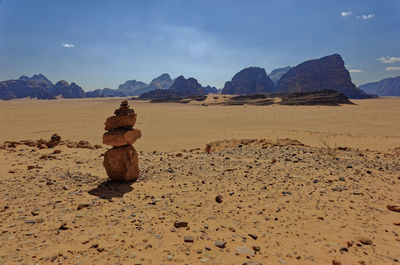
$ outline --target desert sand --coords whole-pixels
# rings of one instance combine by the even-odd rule
[[[109,182],[102,164],[106,148],[71,148],[63,144],[50,149],[20,144],[5,144],[0,152],[0,264],[398,264],[400,259],[400,213],[396,211],[400,205],[400,98],[385,98],[372,100],[354,100],[357,105],[334,107],[251,106],[219,106],[195,104],[154,104],[130,101],[138,116],[136,126],[142,130],[142,138],[135,143],[139,156],[140,178],[135,183]],[[43,138],[48,140],[53,133],[61,134],[63,140],[88,140],[92,145],[101,144],[105,118],[111,115],[122,99],[83,99],[50,101],[22,100],[0,102],[0,142]],[[245,138],[258,140],[234,140],[214,142],[220,140]]]
[[[299,140],[305,144],[315,146],[323,146],[324,141],[332,146],[346,146],[363,149],[384,150],[400,146],[400,98],[385,98],[368,100],[351,100],[358,105],[345,105],[337,107],[327,106],[282,106],[278,105],[266,106],[201,106],[201,103],[193,104],[177,104],[171,103],[153,104],[137,101],[129,101],[131,105],[139,115],[136,125],[141,128],[143,135],[142,140],[137,143],[137,149],[144,151],[170,151],[202,147],[209,142],[219,140],[248,138],[253,139],[265,138],[269,139],[288,138]],[[8,140],[37,139],[42,138],[47,139],[54,133],[58,133],[66,139],[75,140],[86,140],[93,144],[101,144],[105,118],[112,114],[115,107],[119,105],[122,99],[64,99],[53,101],[24,99],[0,102],[0,143]],[[212,95],[206,103],[212,103]]]

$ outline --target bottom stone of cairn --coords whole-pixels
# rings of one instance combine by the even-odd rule
[[[104,160],[103,164],[110,179],[120,181],[136,181],[139,175],[138,160],[138,155],[135,149],[130,145],[126,145],[128,146],[115,147],[105,152],[104,156]]]

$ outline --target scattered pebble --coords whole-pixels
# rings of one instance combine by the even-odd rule
[[[226,242],[224,241],[216,241],[214,242],[215,246],[216,246],[220,248],[225,248],[226,244]]]
[[[193,243],[194,241],[194,237],[192,236],[184,236],[184,242],[188,242]]]

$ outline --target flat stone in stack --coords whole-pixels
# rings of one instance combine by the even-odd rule
[[[132,128],[134,125],[135,124],[137,115],[134,113],[129,113],[131,114],[120,116],[114,116],[107,118],[106,122],[105,123],[105,130],[109,130],[121,128],[128,127]]]
[[[118,109],[113,113],[117,116],[108,117],[105,123],[105,130],[109,130],[103,136],[103,144],[114,146],[105,153],[103,164],[110,179],[121,181],[133,181],[137,179],[139,175],[138,160],[138,156],[136,151],[132,145],[138,139],[141,137],[141,131],[138,129],[133,129],[137,116],[132,109],[130,109],[127,101],[123,101]]]
[[[125,131],[119,130],[115,130],[106,132],[103,136],[103,143],[107,145],[116,146],[132,145],[133,144],[141,137],[141,131],[137,129],[131,129]]]

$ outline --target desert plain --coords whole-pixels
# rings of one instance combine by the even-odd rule
[[[0,102],[0,241],[0,264],[336,264],[400,264],[400,185],[400,98],[384,98],[353,101],[354,105],[332,106],[229,106],[213,105],[213,98],[209,98],[205,107],[202,103],[175,104],[128,101],[138,115],[135,127],[141,129],[143,137],[134,143],[139,155],[140,179],[135,183],[109,182],[102,164],[103,156],[108,147],[104,145],[100,148],[71,148],[64,144],[48,149],[25,145],[21,140],[49,139],[56,132],[63,140],[86,141],[93,145],[101,145],[105,119],[112,115],[121,98],[103,99],[16,100]]]

